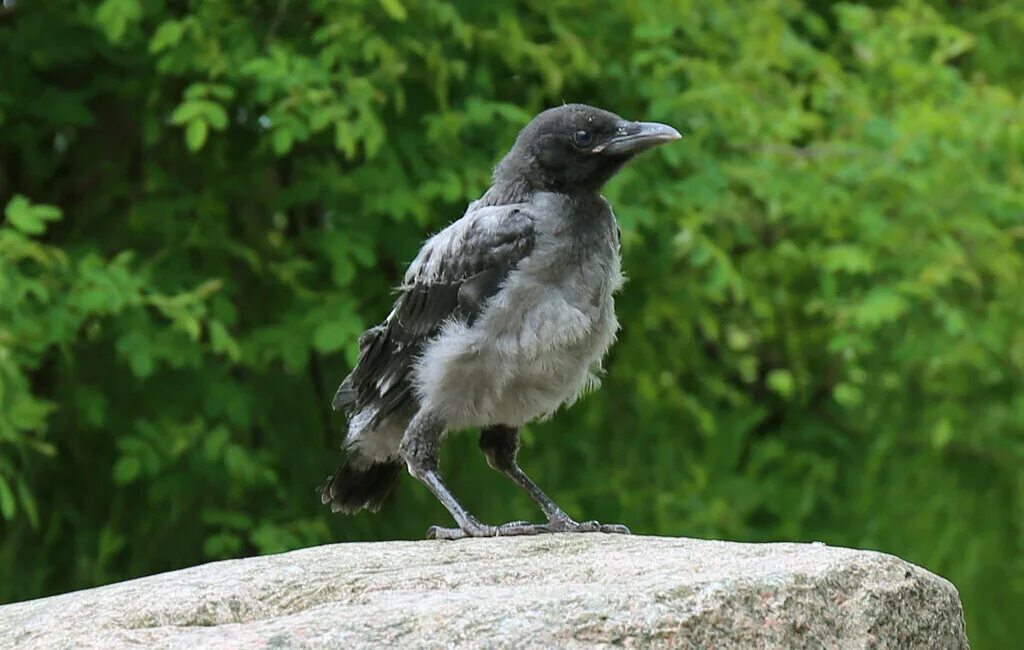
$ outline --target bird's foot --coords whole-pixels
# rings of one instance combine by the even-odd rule
[[[430,527],[427,532],[426,539],[449,540],[454,540],[472,537],[492,537],[511,536],[534,535],[548,532],[545,526],[532,524],[524,521],[517,521],[496,526],[492,526],[478,523],[467,527],[469,529],[457,528],[445,528],[437,526]]]
[[[631,534],[629,528],[620,524],[602,524],[593,520],[581,522],[577,522],[568,517],[552,519],[544,527],[548,532],[555,533],[598,533],[621,534]]]
[[[626,526],[619,524],[601,524],[595,521],[576,522],[570,518],[552,520],[545,524],[533,524],[523,521],[510,522],[499,526],[492,526],[476,523],[464,528],[444,528],[437,526],[432,526],[427,532],[427,539],[454,540],[472,537],[492,537],[533,535],[553,533],[591,533],[630,534],[630,530]]]

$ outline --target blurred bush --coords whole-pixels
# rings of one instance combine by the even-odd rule
[[[808,2],[491,3],[395,0],[199,2],[19,0],[0,7],[0,414],[0,601],[22,599],[214,560],[341,540],[415,538],[447,516],[421,487],[406,478],[379,516],[331,517],[314,489],[335,466],[344,421],[329,410],[330,394],[353,362],[358,333],[388,313],[391,288],[425,236],[455,218],[488,184],[489,170],[533,112],[566,101],[582,101],[677,126],[687,138],[632,165],[606,189],[622,223],[628,284],[620,299],[621,332],[602,391],[525,435],[524,464],[572,514],[629,523],[636,532],[749,540],[816,540],[893,552],[949,577],[961,590],[975,647],[1007,647],[1024,634],[1018,611],[1024,592],[1024,12],[1019,2],[873,2],[869,6]],[[457,436],[445,447],[446,470],[468,506],[490,521],[538,517],[531,503],[483,463],[472,436]]]

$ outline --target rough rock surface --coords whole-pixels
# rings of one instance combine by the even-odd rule
[[[613,646],[703,648],[968,648],[958,591],[948,581],[890,555],[810,544],[743,544],[683,539],[587,534],[472,540],[339,544],[250,559],[219,562],[74,593],[0,607],[0,648],[170,647],[174,648],[535,647],[539,648]]]

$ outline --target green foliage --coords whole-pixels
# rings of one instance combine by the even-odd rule
[[[385,512],[334,518],[320,506],[315,489],[337,462],[344,420],[329,410],[330,394],[352,364],[359,332],[388,313],[392,286],[424,237],[456,217],[487,186],[489,169],[533,112],[562,101],[582,101],[679,127],[686,139],[635,162],[607,188],[623,227],[627,285],[618,305],[623,327],[601,392],[524,434],[523,464],[572,514],[629,523],[639,533],[721,537],[738,540],[818,540],[893,552],[948,577],[960,588],[975,647],[1007,647],[1024,634],[1017,607],[1024,597],[1024,72],[1024,10],[1017,2],[840,4],[793,0],[737,3],[664,0],[651,3],[489,3],[398,0],[292,3],[107,0],[97,5],[57,0],[0,8],[0,506],[0,600],[22,599],[222,558],[273,552],[331,541],[418,537],[446,515],[419,485],[404,479]],[[469,507],[490,521],[538,517],[529,501],[485,466],[471,436],[458,436],[446,448],[446,471]]]

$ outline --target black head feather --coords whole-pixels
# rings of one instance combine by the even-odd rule
[[[507,183],[524,184],[535,190],[569,192],[598,190],[635,155],[657,144],[680,138],[679,133],[673,128],[657,123],[630,122],[611,112],[584,104],[569,104],[540,112],[520,133],[512,149],[495,169],[495,184]]]

